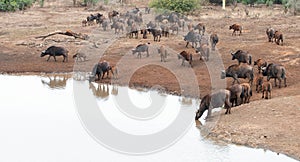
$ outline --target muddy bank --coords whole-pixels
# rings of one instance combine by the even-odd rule
[[[278,153],[282,153],[298,160],[300,160],[300,136],[298,135],[300,132],[300,122],[299,118],[300,114],[300,95],[295,96],[280,97],[269,100],[259,101],[255,101],[248,104],[233,108],[232,110],[232,114],[228,115],[221,115],[217,124],[209,134],[208,138],[218,141],[222,141],[228,143],[232,143],[257,148],[261,148],[271,150]]]

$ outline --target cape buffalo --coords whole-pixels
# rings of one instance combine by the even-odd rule
[[[237,50],[235,53],[231,53],[232,57],[232,61],[233,60],[237,59],[239,64],[242,62],[243,63],[248,63],[250,66],[252,62],[252,56],[247,52],[241,50]]]
[[[207,109],[208,111],[208,113],[206,118],[209,118],[211,115],[212,109],[215,108],[221,107],[225,104],[226,111],[225,114],[231,113],[230,110],[231,109],[230,102],[230,92],[231,91],[222,89],[216,92],[214,92],[210,94],[205,95],[201,100],[201,102],[198,110],[196,113],[195,120],[198,120],[203,114]]]
[[[193,61],[192,57],[193,58],[192,54],[185,51],[182,51],[182,52],[178,54],[178,59],[182,59],[182,64],[180,64],[184,66],[184,61],[188,61],[191,67],[193,67],[192,64],[192,59]]]
[[[262,72],[263,76],[267,76],[267,78],[268,82],[271,78],[274,78],[275,86],[275,87],[277,86],[276,79],[280,80],[279,81],[279,88],[281,88],[281,83],[282,79],[284,81],[284,85],[285,87],[287,86],[286,81],[286,69],[281,65],[270,63],[272,64],[267,65],[267,66],[262,68]]]
[[[194,30],[198,30],[199,32],[199,34],[204,35],[205,31],[205,25],[201,23],[198,23],[194,28]]]
[[[68,50],[64,49],[66,48],[54,46],[51,46],[48,48],[44,51],[43,50],[40,56],[41,57],[45,57],[43,56],[49,55],[48,59],[46,60],[49,61],[50,57],[53,56],[55,61],[56,61],[56,56],[62,56],[64,57],[63,62],[65,62],[65,60],[68,61]]]
[[[210,37],[211,47],[214,52],[215,48],[215,47],[219,40],[219,39],[217,35],[217,34],[214,33],[210,35]]]
[[[202,35],[201,37],[201,35],[197,33],[192,30],[191,31],[190,30],[186,36],[184,36],[184,41],[185,41],[187,42],[186,47],[186,49],[191,41],[192,44],[193,49],[195,46],[195,48],[197,47],[197,43],[199,43],[200,45]]]
[[[252,91],[251,87],[249,83],[242,83],[241,86],[243,86],[243,92],[244,90],[243,94],[244,92],[244,98],[243,96],[244,101],[241,102],[244,103],[249,103],[250,101],[250,99],[252,95]]]
[[[87,60],[86,57],[87,57],[85,53],[81,52],[77,52],[74,56],[73,54],[73,59],[77,58],[76,59],[76,61],[80,61],[78,60],[82,61],[86,61]]]
[[[167,55],[167,51],[163,45],[161,45],[159,49],[158,47],[158,53],[159,53],[161,58],[161,62],[166,62]]]
[[[132,50],[132,54],[135,55],[133,54],[138,53],[138,57],[141,58],[141,52],[146,52],[147,53],[147,57],[149,57],[149,53],[148,48],[149,48],[147,44],[139,44],[136,48]],[[148,44],[150,44],[149,42]]]
[[[231,86],[227,89],[229,90],[231,95],[230,96],[230,102],[233,104],[231,105],[233,108],[234,104],[236,106],[238,106],[243,103],[244,93],[244,89],[242,85],[238,84],[235,84]]]
[[[262,59],[257,59],[259,60],[254,61],[254,65],[257,65],[258,67],[258,72],[261,73],[261,68],[267,66],[267,62],[266,61]]]
[[[243,34],[242,33],[242,29],[244,28],[240,25],[238,24],[234,24],[230,26],[229,25],[229,30],[233,29],[233,31],[232,35],[235,34],[236,36],[236,33],[234,32],[238,31],[240,32],[239,35]]]
[[[282,32],[278,31],[275,31],[274,38],[274,40],[278,46],[279,45],[281,41],[281,45],[283,45],[283,36]]]
[[[150,29],[146,29],[151,33],[152,33],[154,40],[155,41],[161,42],[160,41],[162,35],[162,31],[161,30],[149,28]]]
[[[273,42],[273,39],[275,34],[275,30],[272,28],[267,28],[266,32],[269,42]]]
[[[209,61],[210,51],[210,49],[208,45],[206,44],[200,44],[200,47],[196,48],[195,52],[198,53],[200,52],[200,60]]]
[[[269,99],[270,98],[271,99],[272,84],[268,81],[266,83],[265,81],[262,85],[262,98]]]
[[[245,64],[241,64],[239,65],[235,64],[230,66],[225,70],[221,71],[221,79],[225,79],[225,77],[232,77],[234,80],[232,84],[234,84],[236,80],[239,84],[240,82],[238,78],[245,78],[249,79],[249,82],[252,87],[253,77],[254,79],[253,67],[249,65]]]

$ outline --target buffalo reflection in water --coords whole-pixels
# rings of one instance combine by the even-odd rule
[[[107,98],[110,94],[114,95],[118,95],[118,86],[114,85],[111,86],[107,84],[101,84],[93,83],[89,83],[89,89],[91,89],[93,93],[93,95],[97,97],[97,98],[101,98],[103,99]],[[110,92],[110,88],[112,89]]]
[[[55,76],[50,76],[46,77],[49,79],[47,80],[41,79],[41,81],[43,85],[47,85],[49,88],[54,89],[64,89],[66,87],[67,81],[70,77],[71,76],[65,75],[53,75]]]

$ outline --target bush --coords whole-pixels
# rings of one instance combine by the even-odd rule
[[[156,8],[157,9],[161,9],[173,11],[181,13],[192,11],[196,9],[200,6],[200,0],[152,0],[150,3],[150,7]]]
[[[0,3],[0,11],[10,11],[23,10],[27,8],[28,7],[30,7],[35,0],[10,0],[8,1],[4,0],[6,1],[1,0]]]
[[[94,6],[100,1],[98,0],[84,0],[84,5],[87,6]]]

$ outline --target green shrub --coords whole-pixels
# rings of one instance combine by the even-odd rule
[[[23,10],[27,8],[28,7],[30,7],[35,0],[0,0],[0,11],[10,11]]]
[[[96,5],[99,1],[100,0],[84,0],[84,4],[87,6],[92,6]]]
[[[150,3],[150,7],[152,7],[158,9],[162,9],[166,10],[175,11],[181,13],[192,11],[196,9],[200,6],[200,0],[152,0]]]

